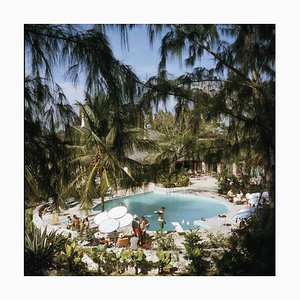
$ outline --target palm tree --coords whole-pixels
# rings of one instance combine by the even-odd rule
[[[40,201],[46,200],[50,197],[57,199],[67,175],[67,170],[61,167],[66,158],[66,152],[64,148],[64,141],[58,134],[58,129],[63,130],[66,138],[70,129],[70,125],[77,118],[71,107],[67,102],[59,86],[51,89],[46,80],[41,78],[32,78],[28,76],[25,80],[25,202]]]
[[[114,104],[109,107],[117,112],[120,108],[120,103],[114,99],[127,100],[127,104],[132,104],[134,100],[136,78],[131,69],[115,59],[109,44],[108,39],[104,32],[105,26],[95,28],[89,26],[54,24],[26,24],[24,28],[25,50],[25,144],[25,195],[26,201],[34,199],[46,199],[50,196],[54,198],[56,206],[60,205],[59,200],[63,193],[63,185],[60,179],[72,176],[73,169],[68,170],[65,162],[69,154],[65,146],[66,141],[72,141],[70,126],[78,123],[78,118],[69,104],[62,89],[55,81],[55,70],[62,70],[76,85],[80,74],[86,79],[86,90],[95,95],[100,91],[105,91],[110,97],[110,101]],[[114,120],[116,127],[122,128],[121,120],[116,113]],[[122,150],[121,144],[115,143],[118,150]],[[125,79],[127,84],[122,84]]]
[[[80,188],[81,200],[81,208],[87,210],[92,207],[93,203],[92,199],[100,194],[101,200],[101,210],[104,211],[104,198],[109,188],[116,190],[124,188],[129,188],[133,189],[142,185],[145,179],[143,165],[128,157],[136,151],[143,151],[154,147],[153,143],[145,138],[147,134],[143,128],[135,127],[136,120],[128,117],[127,115],[133,111],[127,111],[127,105],[120,106],[120,109],[116,112],[110,109],[110,105],[116,105],[109,101],[109,96],[100,93],[96,98],[87,97],[85,104],[78,103],[84,116],[87,120],[87,126],[83,128],[73,128],[77,133],[77,141],[74,145],[70,146],[74,151],[71,163],[77,166],[77,176],[71,183],[70,188],[76,186]],[[118,122],[114,121],[117,117]]]

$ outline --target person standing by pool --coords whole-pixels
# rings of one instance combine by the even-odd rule
[[[166,224],[164,217],[164,215],[165,207],[161,207],[161,209],[159,210],[155,210],[154,213],[159,215],[158,217],[159,227],[159,231],[162,232],[164,228],[164,224]]]
[[[146,240],[146,232],[147,228],[150,224],[148,220],[143,216],[141,216],[140,228],[141,230],[141,244],[143,244]]]
[[[71,228],[74,230],[76,229],[80,229],[80,221],[79,217],[77,217],[74,213],[72,220],[72,224]]]
[[[141,232],[140,227],[140,222],[137,215],[135,214],[134,214],[132,223],[132,227],[134,234],[139,240],[140,243],[140,236]]]

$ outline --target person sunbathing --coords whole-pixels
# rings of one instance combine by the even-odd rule
[[[72,222],[72,227],[73,231],[75,229],[79,229],[80,227],[80,219],[75,215],[73,215]]]
[[[230,189],[227,194],[227,196],[230,202],[232,202],[235,196],[232,190]]]

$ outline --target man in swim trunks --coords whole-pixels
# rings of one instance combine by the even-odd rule
[[[155,210],[154,213],[159,215],[158,217],[159,227],[159,231],[162,232],[164,228],[164,224],[166,223],[164,219],[164,215],[165,207],[161,207],[161,209],[159,210]]]

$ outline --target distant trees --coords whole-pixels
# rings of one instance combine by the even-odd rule
[[[172,24],[170,25],[152,25],[148,26],[151,41],[156,36],[164,35],[161,40],[161,57],[158,76],[149,79],[146,84],[148,91],[143,97],[155,103],[160,99],[167,101],[168,97],[173,96],[177,101],[176,110],[177,116],[182,116],[187,107],[191,108],[194,114],[192,126],[196,129],[201,120],[217,120],[227,132],[231,144],[230,155],[238,155],[242,152],[256,160],[257,164],[264,165],[266,172],[266,187],[270,192],[271,199],[274,200],[275,170],[275,26],[267,24],[263,25],[256,24],[232,25],[198,25]],[[174,79],[166,71],[168,57],[185,57],[185,64],[195,67],[193,71]],[[213,91],[204,91],[194,84],[218,83],[218,88]],[[209,69],[201,66],[201,59],[205,56],[215,62],[214,68]]]

